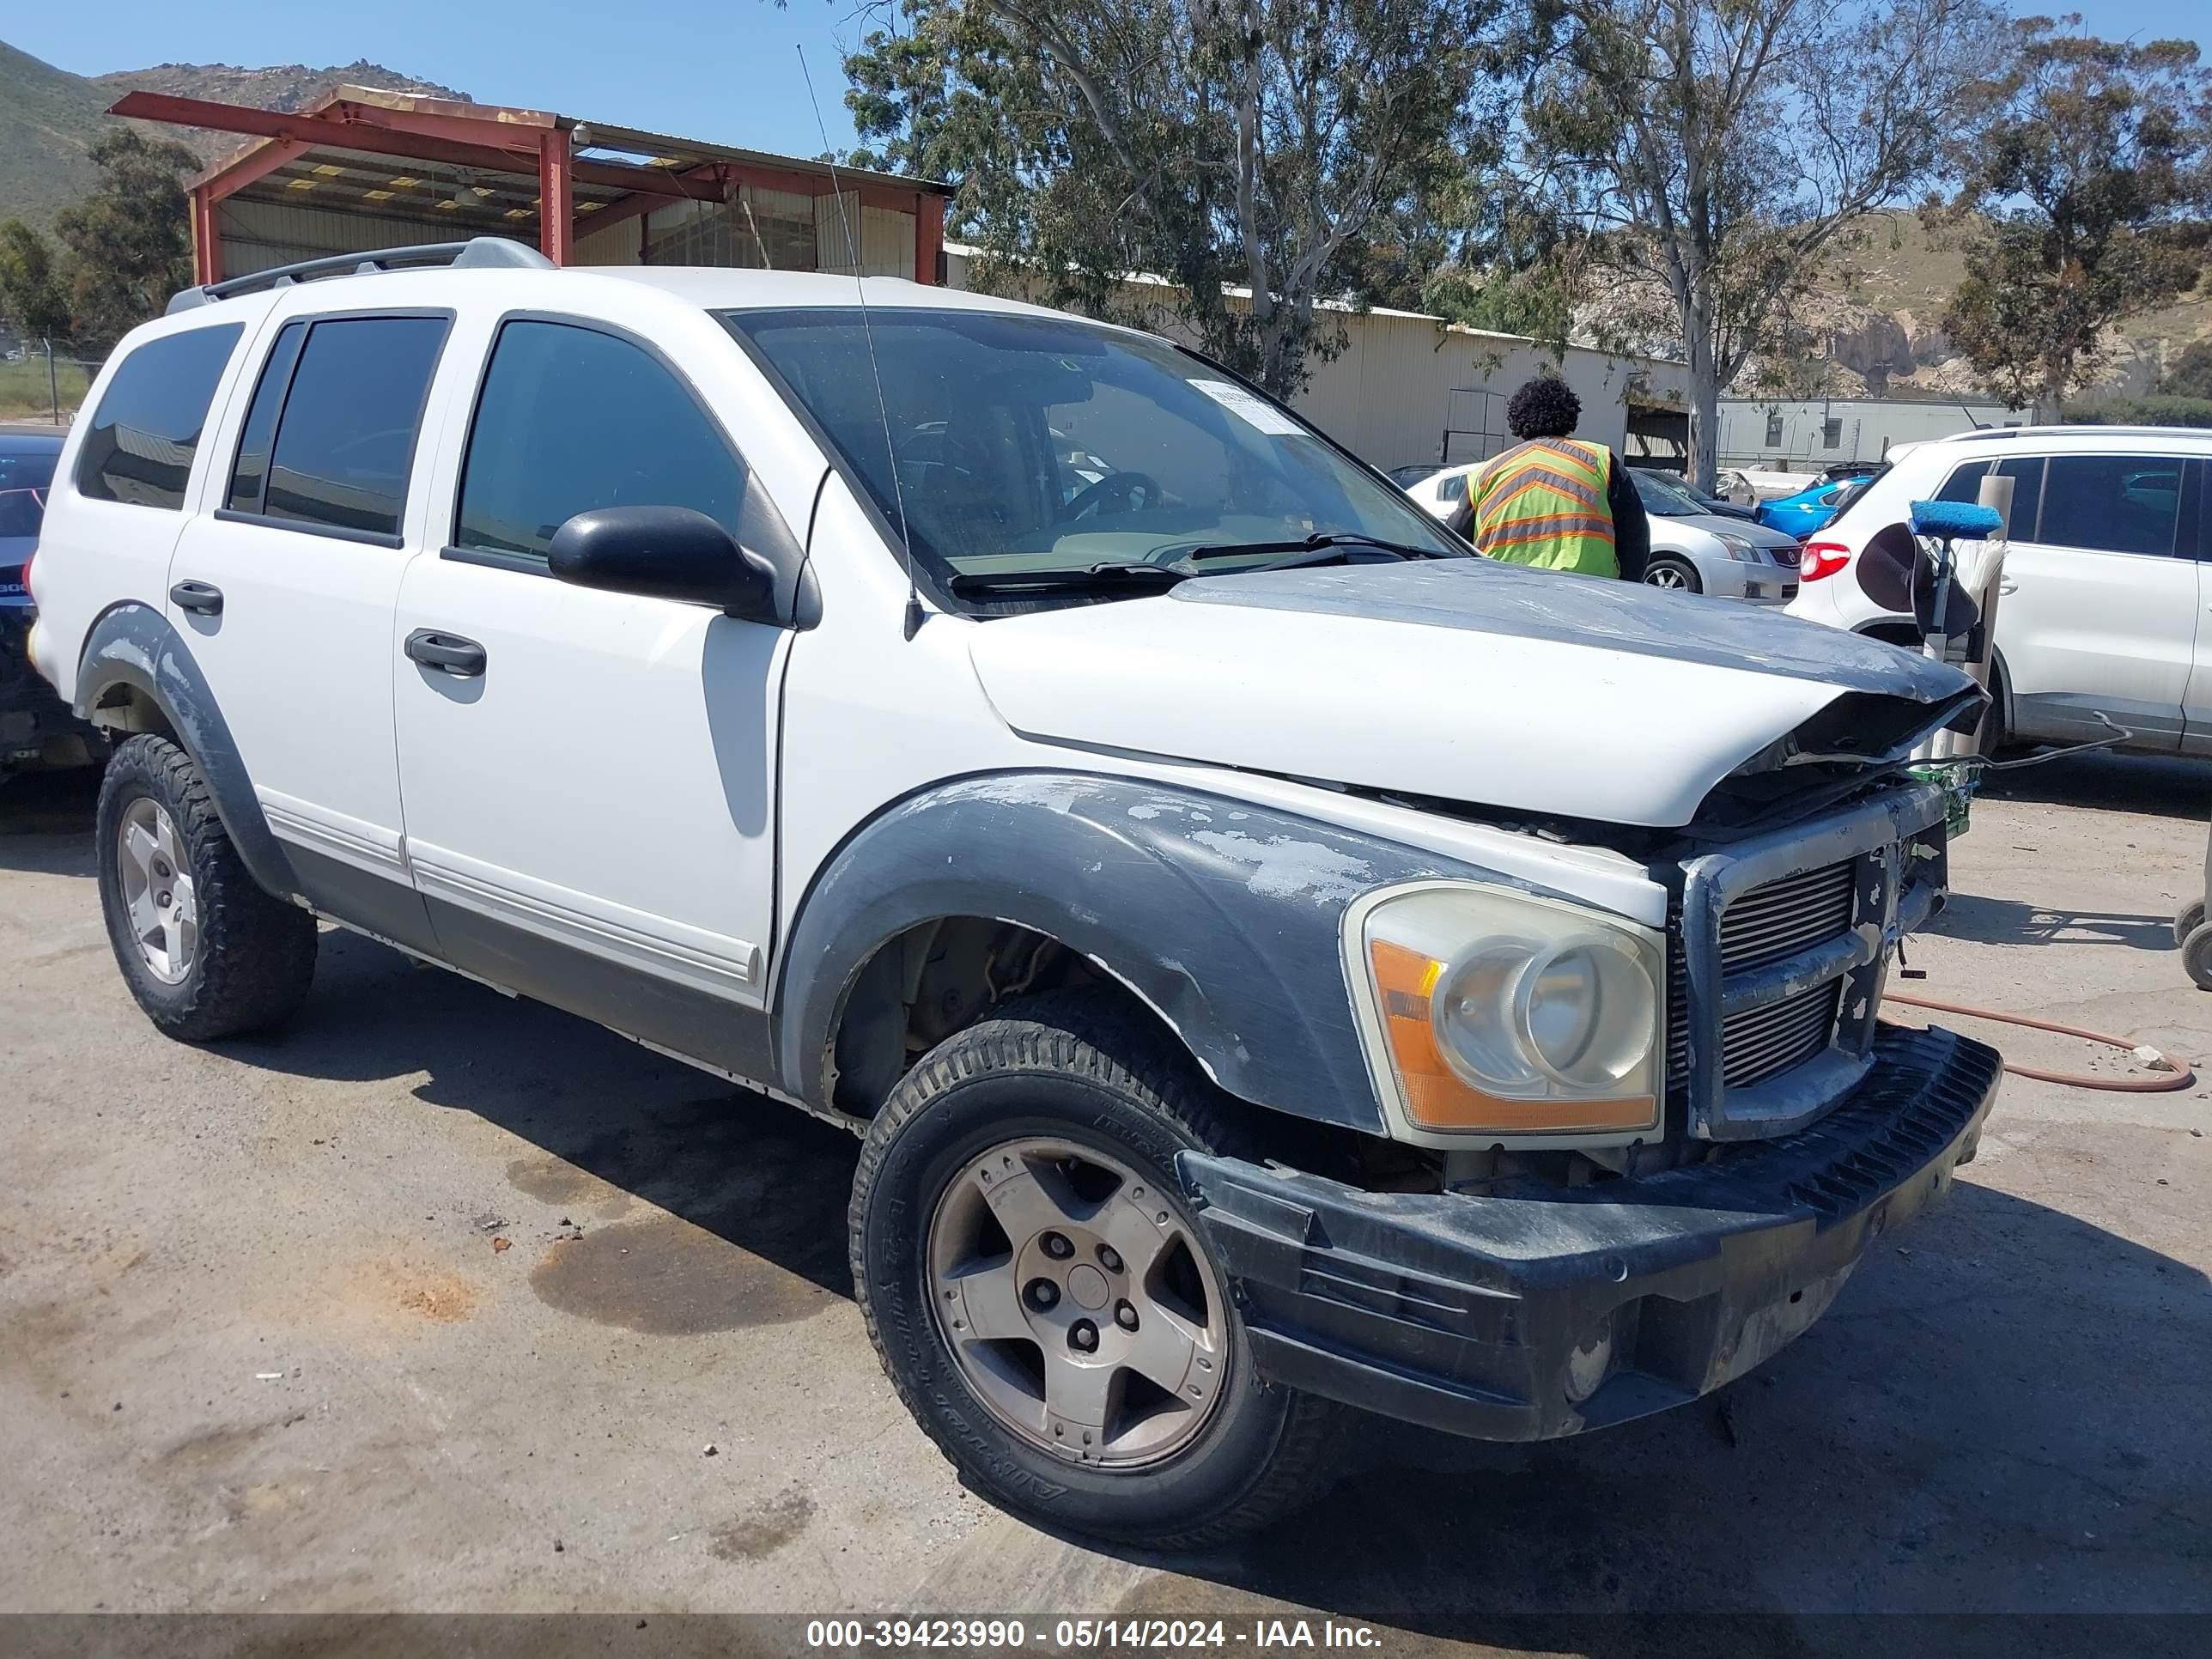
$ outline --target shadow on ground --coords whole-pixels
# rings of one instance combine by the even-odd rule
[[[1340,1448],[1344,1479],[1316,1507],[1268,1535],[1214,1557],[1158,1560],[1121,1611],[1130,1613],[1296,1605],[1450,1639],[1545,1647],[1548,1614],[1826,1608],[1842,1611],[2212,1608],[2212,1446],[2193,1429],[2212,1333],[2212,1291],[2201,1273],[2059,1212],[1977,1184],[1971,1171],[1943,1206],[1877,1252],[1826,1319],[1767,1366],[1714,1401],[1584,1439],[1527,1448],[1482,1446],[1355,1416]],[[320,1077],[361,1080],[427,1073],[419,1097],[495,1122],[583,1175],[661,1206],[723,1243],[714,1276],[741,1285],[758,1260],[846,1295],[842,1214],[856,1147],[846,1132],[692,1073],[580,1021],[404,962],[379,945],[328,933],[314,999],[282,1042],[227,1046],[240,1061]],[[1794,1628],[1752,1645],[1777,1652],[1828,1651],[1828,1641]],[[1583,1652],[1662,1651],[1624,1626],[1620,1647],[1578,1635]],[[1971,1650],[1960,1632],[1930,1626],[1930,1652]],[[650,1300],[654,1285],[607,1285],[611,1302]],[[1714,1650],[1743,1650],[1742,1631],[1723,1627]]]
[[[1353,1416],[1338,1449],[1341,1480],[1312,1509],[1256,1540],[1203,1558],[1158,1559],[1119,1607],[1054,1609],[1094,1615],[1328,1613],[1434,1638],[1604,1656],[1678,1652],[1985,1651],[2008,1659],[2065,1647],[2045,1626],[2005,1621],[1865,1627],[1800,1618],[1744,1624],[1654,1626],[1650,1613],[2212,1611],[2212,1443],[2200,1431],[2206,1354],[2212,1354],[2212,1290],[2198,1271],[2060,1212],[1982,1185],[1971,1168],[1944,1206],[1881,1245],[1826,1319],[1765,1367],[1712,1401],[1582,1439],[1523,1448],[1480,1445]],[[437,971],[349,934],[326,931],[313,998],[280,1038],[221,1045],[239,1063],[343,1081],[410,1079],[417,1098],[496,1124],[538,1150],[510,1171],[519,1192],[613,1213],[640,1198],[669,1212],[705,1247],[672,1291],[650,1249],[608,1260],[603,1282],[570,1310],[650,1333],[749,1322],[746,1285],[764,1262],[818,1293],[848,1294],[842,1214],[857,1147],[849,1133],[648,1053],[589,1024]],[[86,872],[82,840],[0,830],[0,861]],[[2160,1132],[2115,1122],[2104,1170],[2147,1185]],[[2203,1627],[2179,1624],[2131,1632],[2115,1651],[2185,1651]],[[2106,918],[2130,931],[2150,919]]]
[[[2107,810],[2204,822],[2212,808],[2212,764],[2203,759],[2170,756],[2122,754],[2098,751],[2059,758],[2015,769],[1984,773],[1979,788],[1991,798],[2031,803],[2090,806]]]
[[[2173,951],[2176,947],[2172,915],[2075,912],[2012,900],[1954,892],[1947,900],[1942,912],[1926,927],[1925,933],[1962,940],[1996,945],[2065,943],[2069,945],[2118,945],[2148,951]]]

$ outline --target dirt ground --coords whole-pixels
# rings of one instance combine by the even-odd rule
[[[681,1611],[1328,1613],[1372,1622],[1400,1651],[1446,1641],[1556,1651],[1541,1614],[1782,1614],[1770,1650],[1849,1650],[1815,1614],[2212,1611],[2212,1439],[2203,1429],[2212,1351],[2212,1085],[2162,1095],[2092,1093],[2011,1079],[1974,1164],[1937,1212],[1889,1237],[1811,1333],[1717,1401],[1583,1439],[1525,1449],[1491,1448],[1355,1419],[1334,1495],[1274,1534],[1203,1559],[1106,1556],[1036,1532],[967,1494],[894,1401],[850,1302],[841,1220],[856,1147],[848,1136],[571,1019],[329,932],[306,1016],[283,1040],[187,1048],[157,1037],[125,996],[99,921],[83,786],[33,780],[0,787],[0,1610]],[[2201,1065],[2212,1060],[2212,999],[2186,983],[2168,920],[2201,884],[2212,767],[2099,757],[2026,773],[1978,805],[1940,934],[1911,946],[1918,993],[2124,1033]],[[2008,1033],[2002,1045],[2027,1063],[2087,1066],[2081,1044]],[[1632,1619],[1595,1645],[1650,1651]]]

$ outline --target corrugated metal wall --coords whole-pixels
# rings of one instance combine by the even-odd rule
[[[1504,402],[1521,384],[1541,372],[1559,374],[1583,400],[1580,436],[1625,450],[1629,393],[1658,403],[1685,390],[1681,366],[1570,347],[1559,361],[1547,349],[1514,337],[1481,334],[1450,328],[1434,319],[1377,311],[1344,318],[1346,349],[1332,361],[1315,362],[1308,388],[1292,401],[1299,411],[1364,459],[1385,467],[1428,461],[1458,462],[1487,458],[1510,444],[1503,417]]]
[[[824,195],[813,198],[817,270],[836,274],[913,276],[915,268],[915,218],[911,213],[864,205],[856,191]],[[860,256],[856,271],[850,236],[858,235]]]
[[[471,233],[459,230],[443,231],[413,218],[380,216],[371,212],[310,208],[233,197],[216,205],[225,276],[243,276],[275,266],[337,254],[455,239]],[[534,236],[526,234],[518,239],[534,243]]]

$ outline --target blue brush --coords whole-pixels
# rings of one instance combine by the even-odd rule
[[[1945,501],[1914,501],[1910,505],[1910,528],[1915,535],[1947,542],[1960,539],[1990,539],[2002,532],[2002,518],[1996,509],[1975,503]]]

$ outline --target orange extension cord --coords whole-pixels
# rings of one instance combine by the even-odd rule
[[[2137,1077],[2109,1079],[2051,1072],[2008,1063],[2003,1069],[2017,1076],[2088,1090],[2148,1093],[2190,1089],[2197,1081],[2193,1070],[2156,1050],[2172,1070]],[[2122,1037],[2017,1015],[1895,993],[1887,993],[1882,1000],[1916,1008],[2015,1025],[2067,1036],[2121,1049],[2132,1054],[2140,1045]]]

